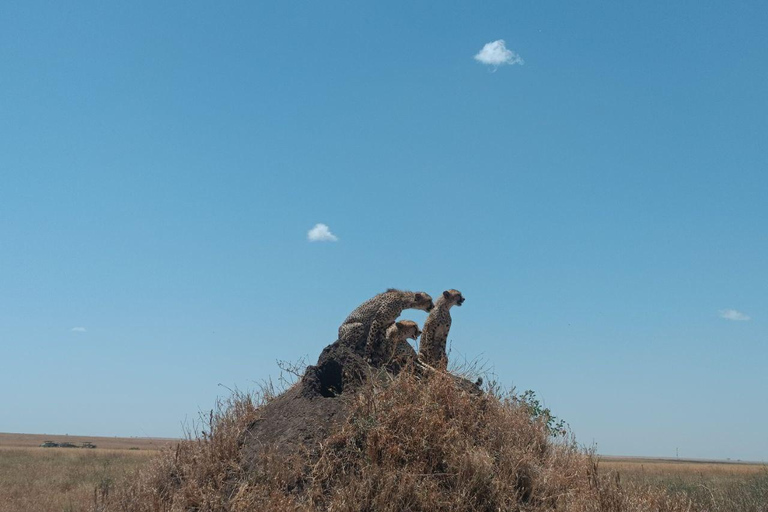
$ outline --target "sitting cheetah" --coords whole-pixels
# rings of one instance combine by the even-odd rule
[[[388,327],[386,331],[386,338],[388,342],[391,342],[393,347],[401,343],[407,343],[407,339],[411,339],[416,340],[421,334],[417,323],[410,320],[402,320],[396,322]]]
[[[459,291],[452,289],[444,292],[438,299],[434,308],[430,313],[424,324],[423,331],[420,343],[419,358],[424,362],[436,368],[445,369],[447,366],[446,343],[452,320],[449,309],[454,305],[461,306],[465,299]]]
[[[415,351],[407,341],[408,338],[415,340],[422,334],[416,322],[409,320],[396,321],[386,329],[386,344],[381,353],[389,354],[388,361],[388,365],[400,368],[404,366],[408,361],[412,361],[416,359],[416,355]]]
[[[434,307],[432,299],[429,295],[423,292],[413,292],[390,289],[385,292],[377,295],[362,304],[351,313],[339,328],[339,338],[340,342],[349,344],[358,350],[364,349],[366,355],[370,361],[380,363],[384,355],[381,350],[386,338],[386,330],[405,309],[418,309],[429,311]]]

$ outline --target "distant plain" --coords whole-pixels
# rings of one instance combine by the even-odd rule
[[[176,440],[164,438],[113,437],[0,433],[0,512],[83,512],[91,510],[102,500],[107,499],[111,489],[146,465],[159,450],[173,445]],[[600,472],[613,472],[624,484],[666,488],[673,492],[684,492],[700,503],[734,503],[732,510],[748,510],[768,480],[768,466],[762,463],[733,461],[710,461],[654,458],[601,456],[599,466]],[[67,442],[77,445],[88,441],[96,445],[96,449],[74,448],[40,448],[44,441]],[[744,507],[736,505],[735,500],[749,500]],[[722,506],[713,506],[711,510],[723,510]],[[750,492],[755,492],[755,498],[750,497]]]
[[[0,433],[0,512],[74,512],[87,511],[116,485],[146,464],[157,451],[173,443],[173,439],[138,438]],[[79,446],[84,442],[90,442],[98,447],[94,449],[78,448],[43,448],[39,446],[45,441],[68,442]]]

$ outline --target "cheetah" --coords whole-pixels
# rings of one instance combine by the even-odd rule
[[[409,338],[415,341],[421,334],[421,330],[416,322],[409,320],[402,320],[396,322],[388,327],[386,331],[386,344],[381,353],[389,354],[388,361],[388,366],[402,367],[409,361],[414,361],[417,355],[415,351],[407,341]]]
[[[380,363],[384,355],[381,350],[386,338],[386,330],[392,325],[404,309],[420,309],[429,312],[434,306],[431,296],[423,292],[413,292],[390,289],[385,292],[377,295],[362,304],[348,316],[339,328],[339,339],[341,343],[349,344],[358,350],[364,350],[370,362]]]
[[[407,339],[411,339],[416,340],[421,334],[417,323],[410,320],[402,320],[396,322],[388,327],[386,331],[386,337],[387,341],[392,343],[393,347],[401,343],[407,343]]]
[[[454,305],[461,306],[465,299],[458,290],[452,289],[444,292],[437,300],[436,304],[424,324],[423,331],[420,343],[419,358],[423,362],[436,368],[443,369],[447,368],[446,342],[452,321],[449,309]]]

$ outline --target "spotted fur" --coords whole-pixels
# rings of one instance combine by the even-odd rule
[[[451,289],[444,292],[438,299],[434,308],[430,313],[424,325],[420,343],[419,358],[424,362],[436,368],[445,369],[447,366],[446,343],[452,320],[450,313],[450,308],[455,305],[461,306],[465,299],[458,290]]]
[[[386,331],[386,338],[388,342],[392,344],[393,347],[398,344],[403,343],[407,343],[407,339],[411,339],[416,340],[421,333],[416,322],[409,320],[401,320],[403,321],[398,321],[391,325]]]
[[[416,352],[407,341],[408,338],[415,340],[421,335],[421,330],[416,322],[409,320],[402,320],[394,323],[387,328],[385,345],[382,349],[383,353],[388,354],[387,363],[389,367],[400,368],[404,366],[410,361],[414,361],[417,356]]]
[[[429,312],[434,306],[431,296],[423,292],[413,292],[391,289],[366,301],[353,311],[339,328],[339,340],[343,343],[347,343],[358,349],[364,349],[367,357],[373,362],[381,362],[385,354],[381,351],[386,340],[386,329],[395,322],[404,309],[421,309]]]

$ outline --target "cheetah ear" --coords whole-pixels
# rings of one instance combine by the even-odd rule
[[[450,293],[448,291],[444,291],[443,294],[443,295],[446,299],[450,298]]]
[[[418,292],[416,293],[415,294],[415,298],[417,301],[421,301],[424,298],[422,293]]]

